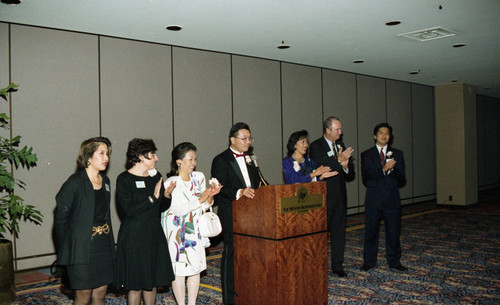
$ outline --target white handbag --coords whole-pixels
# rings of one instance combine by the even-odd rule
[[[202,214],[199,219],[199,227],[200,235],[203,237],[214,237],[220,234],[222,230],[222,228],[220,220],[218,216],[213,211],[211,206],[208,210],[202,212]]]

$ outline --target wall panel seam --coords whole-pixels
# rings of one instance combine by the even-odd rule
[[[174,58],[173,60],[174,54],[174,50],[173,46],[170,46],[170,65],[171,81],[170,79],[171,85],[171,126],[172,132],[171,130],[172,138],[172,147],[176,146],[175,145],[175,127],[174,122],[175,118],[174,111],[174,71],[173,73],[174,65]]]
[[[99,135],[101,136],[103,135],[102,130],[102,105],[101,84],[101,37],[99,34],[97,37],[98,43],[97,50],[98,72],[97,70],[98,76],[98,115],[99,125],[98,123],[99,129]]]

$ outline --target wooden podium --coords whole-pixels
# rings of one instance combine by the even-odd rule
[[[311,183],[265,186],[257,189],[253,199],[243,197],[233,203],[234,256],[236,303],[241,305],[256,304],[288,305],[293,304],[328,304],[328,270],[326,198],[326,182],[313,182]]]

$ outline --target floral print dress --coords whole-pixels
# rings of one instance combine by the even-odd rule
[[[174,176],[167,179],[165,186],[170,185],[171,181],[176,181],[176,186],[171,194],[172,200],[170,208],[162,214],[161,223],[168,242],[169,251],[175,276],[189,276],[197,274],[206,269],[206,259],[205,248],[210,245],[209,239],[202,237],[199,232],[199,217],[201,216],[202,210],[207,208],[211,205],[207,203],[200,204],[198,200],[201,195],[206,188],[206,183],[204,174],[196,171],[190,174],[190,181],[184,181],[178,176]]]

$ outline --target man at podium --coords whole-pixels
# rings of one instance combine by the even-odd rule
[[[221,283],[223,299],[224,304],[235,304],[233,241],[233,219],[232,202],[243,196],[253,198],[255,194],[255,190],[259,185],[260,178],[258,170],[250,157],[247,153],[251,145],[253,140],[249,126],[245,123],[239,122],[232,126],[229,133],[229,148],[218,155],[213,159],[211,171],[211,176],[217,178],[223,187],[220,192],[215,198],[215,203],[218,207],[218,214],[221,220],[224,245],[221,262]]]

